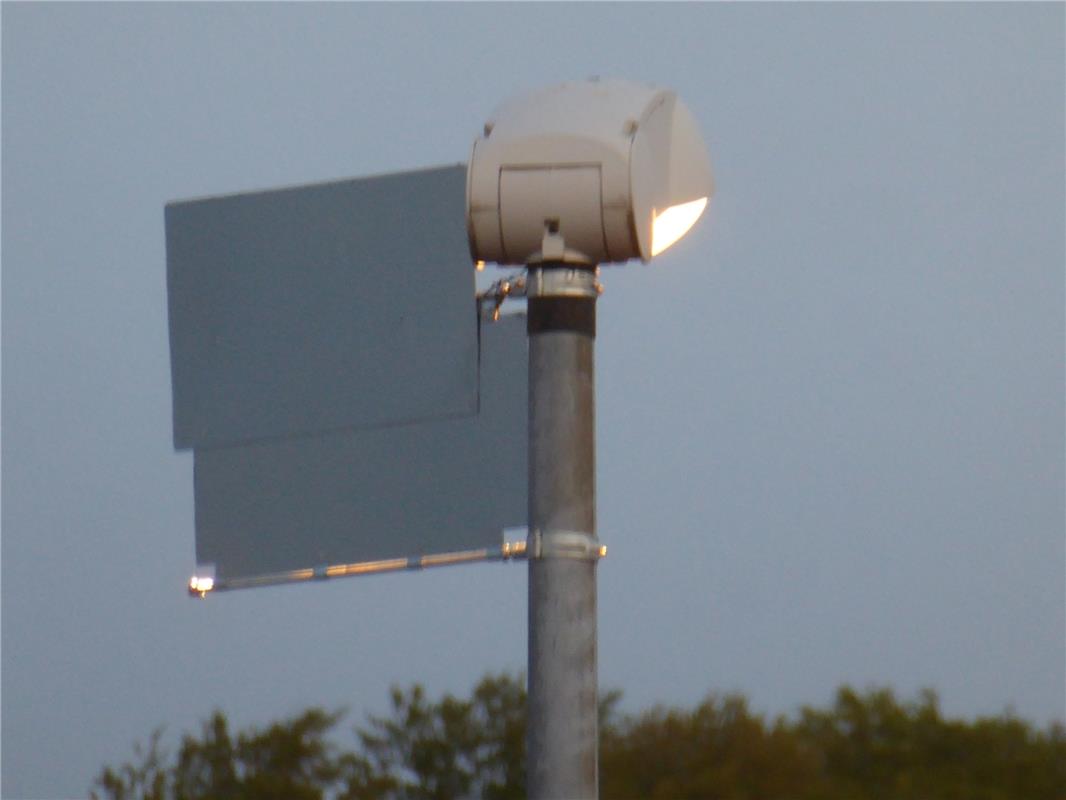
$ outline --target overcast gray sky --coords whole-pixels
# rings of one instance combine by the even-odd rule
[[[100,765],[129,757],[132,743],[165,722],[170,743],[218,706],[240,725],[265,722],[314,704],[383,711],[389,684],[421,681],[432,691],[466,692],[484,671],[525,667],[525,567],[486,565],[188,599],[183,589],[193,566],[192,456],[172,452],[162,206],[173,199],[462,162],[489,111],[512,92],[590,74],[635,79],[676,89],[699,121],[710,147],[719,191],[698,229],[654,264],[605,269],[598,344],[598,524],[611,555],[600,565],[600,683],[625,690],[627,708],[696,701],[708,691],[741,690],[766,714],[829,701],[839,683],[937,689],[949,714],[996,714],[1008,709],[1043,724],[1064,713],[1064,4],[755,5],[28,5],[2,4],[3,505],[2,576],[3,797],[83,796]]]

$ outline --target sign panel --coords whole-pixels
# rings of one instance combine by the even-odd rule
[[[465,166],[456,166],[173,203],[165,211],[175,447],[201,449],[249,442],[474,414],[477,401],[477,325],[474,278],[465,225]]]
[[[195,450],[196,561],[215,565],[215,575],[222,580],[332,565],[499,546],[503,529],[527,524],[527,344],[524,314],[481,323],[477,414],[473,416],[367,430],[353,430],[224,448]],[[476,325],[476,313],[465,303],[469,319]]]

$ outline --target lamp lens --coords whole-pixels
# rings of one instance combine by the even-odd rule
[[[652,256],[654,257],[671,246],[685,234],[699,218],[707,204],[707,197],[672,206],[654,215],[652,234]]]

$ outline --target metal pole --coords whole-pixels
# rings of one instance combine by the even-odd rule
[[[529,580],[527,791],[529,800],[593,800],[598,797],[596,566],[600,553],[595,524],[594,369],[595,304],[598,291],[594,267],[555,263],[531,264],[527,283],[529,350]]]

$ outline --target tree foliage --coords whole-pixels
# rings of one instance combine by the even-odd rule
[[[254,729],[231,736],[225,716],[218,710],[203,724],[200,737],[185,734],[175,759],[170,762],[160,746],[161,729],[153,733],[147,748],[135,747],[136,763],[128,763],[117,769],[107,766],[97,778],[96,785],[103,793],[91,792],[90,797],[114,800],[303,800],[321,800],[338,784],[341,776],[340,761],[326,735],[340,719],[340,714],[310,708],[295,718],[272,724],[265,729]]]
[[[420,685],[404,692],[394,687],[391,694],[391,715],[387,717],[369,716],[369,727],[355,729],[361,748],[347,759],[349,768],[345,798],[373,800],[447,800],[451,798],[481,797],[487,800],[513,800],[524,796],[525,690],[516,679],[505,675],[485,677],[475,688],[469,701],[446,695],[439,703],[428,702]]]
[[[740,695],[709,696],[692,709],[657,707],[635,715],[616,717],[617,692],[601,700],[600,786],[604,800],[709,798],[734,800],[1066,800],[1066,731],[1059,723],[1042,730],[1011,715],[967,721],[942,717],[935,693],[926,690],[913,702],[900,701],[889,688],[858,692],[845,685],[828,708],[804,707],[796,716],[764,721]],[[433,702],[420,686],[392,690],[388,714],[371,716],[354,730],[354,748],[344,751],[332,738],[342,713],[313,709],[263,728],[231,733],[224,715],[217,710],[203,725],[199,736],[185,735],[173,759],[161,749],[162,731],[153,732],[146,746],[135,746],[133,762],[102,770],[95,782],[94,800],[396,800],[518,800],[524,796],[526,694],[520,677],[500,675],[483,677],[467,699],[447,695]]]
[[[791,798],[805,800],[1066,800],[1066,730],[1056,723],[1043,732],[1012,716],[967,721],[946,719],[940,713],[936,694],[926,690],[916,702],[900,702],[889,688],[860,693],[844,685],[829,709],[803,708],[796,719],[780,717],[770,724],[751,712],[742,696],[708,697],[695,710],[653,709],[605,730],[601,750],[601,795],[605,798],[716,798],[720,800],[750,800],[756,798]]]

